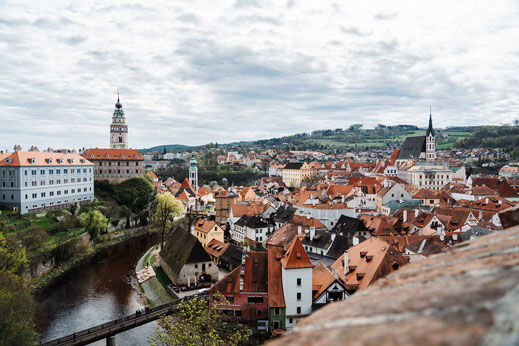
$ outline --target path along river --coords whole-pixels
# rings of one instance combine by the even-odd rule
[[[58,338],[132,313],[144,307],[143,302],[134,288],[137,283],[132,273],[138,260],[155,242],[152,237],[145,238],[131,239],[104,250],[64,275],[37,295],[38,308],[36,316],[37,328],[43,342]],[[116,345],[146,345],[150,336],[157,326],[156,321],[116,335]],[[105,345],[106,341],[99,341],[97,345]]]

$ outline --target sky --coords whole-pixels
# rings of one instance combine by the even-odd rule
[[[129,129],[129,145],[134,149],[174,143],[191,145],[261,139],[331,128],[346,128],[355,123],[363,123],[365,127],[400,124],[427,125],[430,106],[435,127],[510,123],[519,116],[519,1],[331,1],[261,0],[157,1],[50,1],[0,0],[0,149],[12,149],[14,145],[60,148],[105,147],[109,146],[109,126],[119,90]]]

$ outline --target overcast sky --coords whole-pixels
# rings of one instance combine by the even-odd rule
[[[364,123],[365,127],[398,124],[427,125],[429,106],[432,106],[435,127],[510,123],[519,116],[519,1],[311,1],[210,0],[206,1],[68,1],[0,0],[0,149],[12,149],[13,145],[48,147],[106,147],[109,143],[109,126],[119,88],[129,127],[129,145],[138,148],[177,143],[193,145],[216,142],[259,139],[329,128],[345,128],[354,123]]]

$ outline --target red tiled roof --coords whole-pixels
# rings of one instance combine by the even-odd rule
[[[214,257],[218,258],[226,251],[230,244],[222,242],[214,238],[206,245],[205,249],[208,254]]]
[[[9,155],[4,155],[0,162],[0,166],[63,166],[91,166],[94,164],[78,154],[72,153],[35,152],[27,152],[17,151],[19,152],[9,153]],[[8,160],[11,162],[8,164]]]
[[[110,148],[104,149],[95,148],[91,149],[86,149],[82,156],[90,160],[121,160],[142,161],[143,157],[137,150],[133,149],[108,149]]]
[[[314,267],[313,266],[305,250],[304,249],[302,244],[298,237],[294,237],[287,250],[284,257],[281,261],[281,263],[284,269],[310,268]]]

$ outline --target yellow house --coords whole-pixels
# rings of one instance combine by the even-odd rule
[[[282,180],[285,185],[289,187],[298,188],[300,187],[303,180],[311,176],[311,169],[309,165],[305,162],[299,163],[290,162],[285,165],[282,170]]]
[[[194,234],[200,242],[205,249],[206,245],[213,239],[215,239],[219,241],[224,242],[224,230],[213,221],[203,220],[205,219],[199,219],[194,226]]]

